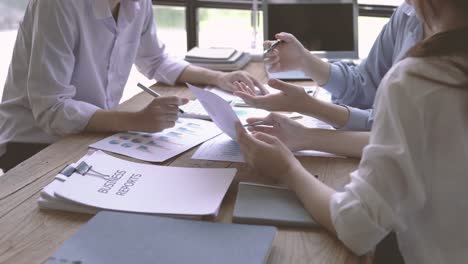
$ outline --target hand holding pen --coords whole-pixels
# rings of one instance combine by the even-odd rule
[[[149,94],[156,98],[159,97],[161,97],[161,95],[155,91],[147,87],[140,83],[138,83],[137,86]],[[181,112],[181,114],[185,113],[182,109],[178,108],[180,114]]]
[[[282,43],[282,40],[278,40],[274,41],[271,45],[271,46],[264,50],[263,54],[264,56],[268,54],[270,52],[280,44]]]

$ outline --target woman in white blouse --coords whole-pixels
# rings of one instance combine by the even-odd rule
[[[32,0],[28,6],[23,20],[19,29],[12,60],[0,108],[0,168],[7,170],[64,135],[88,131],[105,132],[134,130],[135,131],[156,132],[172,126],[178,117],[177,106],[186,103],[187,99],[176,97],[163,97],[155,99],[140,112],[118,112],[113,109],[118,105],[133,63],[146,77],[168,84],[189,82],[215,86],[231,91],[235,88],[234,81],[246,82],[253,90],[255,86],[263,88],[259,82],[246,72],[240,71],[229,73],[213,71],[190,65],[184,61],[171,58],[158,38],[154,21],[152,0],[88,0],[72,1]]]
[[[273,175],[286,182],[296,194],[313,217],[358,255],[366,254],[391,231],[395,231],[401,252],[406,263],[466,263],[468,256],[468,207],[466,192],[468,184],[468,25],[468,2],[464,0],[410,0],[425,27],[427,38],[409,51],[406,58],[395,66],[385,77],[379,89],[376,100],[376,115],[369,144],[365,147],[362,160],[358,170],[351,174],[351,181],[342,192],[337,192],[323,184],[304,169],[286,145],[298,143],[284,137],[280,139],[267,133],[257,132],[250,136],[239,124],[238,128],[238,139],[247,162],[263,175]],[[262,131],[275,135],[291,120],[280,118]]]

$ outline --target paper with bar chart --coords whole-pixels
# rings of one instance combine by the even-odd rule
[[[116,134],[90,145],[90,147],[115,153],[150,162],[162,162],[194,147],[218,135],[223,132],[213,123],[204,120],[180,118],[176,123],[175,127],[157,133],[125,132]]]

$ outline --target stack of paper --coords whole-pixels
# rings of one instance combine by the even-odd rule
[[[75,172],[67,178],[65,171],[58,175],[54,181],[42,190],[38,203],[41,208],[73,211],[85,213],[95,213],[100,210],[107,210],[154,214],[184,216],[199,216],[216,214],[236,172],[236,169],[217,169],[183,168],[141,164],[119,159],[106,154],[100,150],[84,157],[74,165],[85,163],[92,169],[82,174]]]
[[[229,71],[238,70],[244,67],[250,60],[250,54],[230,48],[204,48],[194,47],[185,55],[185,60],[193,64],[203,67],[215,70],[220,70]]]

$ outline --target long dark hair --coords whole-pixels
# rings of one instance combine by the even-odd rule
[[[468,27],[465,27],[445,32],[439,33],[419,43],[409,50],[406,55],[408,57],[421,57],[438,56],[459,55],[468,54]],[[422,17],[425,23],[430,24],[430,20],[429,17],[434,16],[439,16],[435,6],[435,2],[439,1],[451,5],[462,13],[468,14],[468,0],[416,0],[421,12]]]

